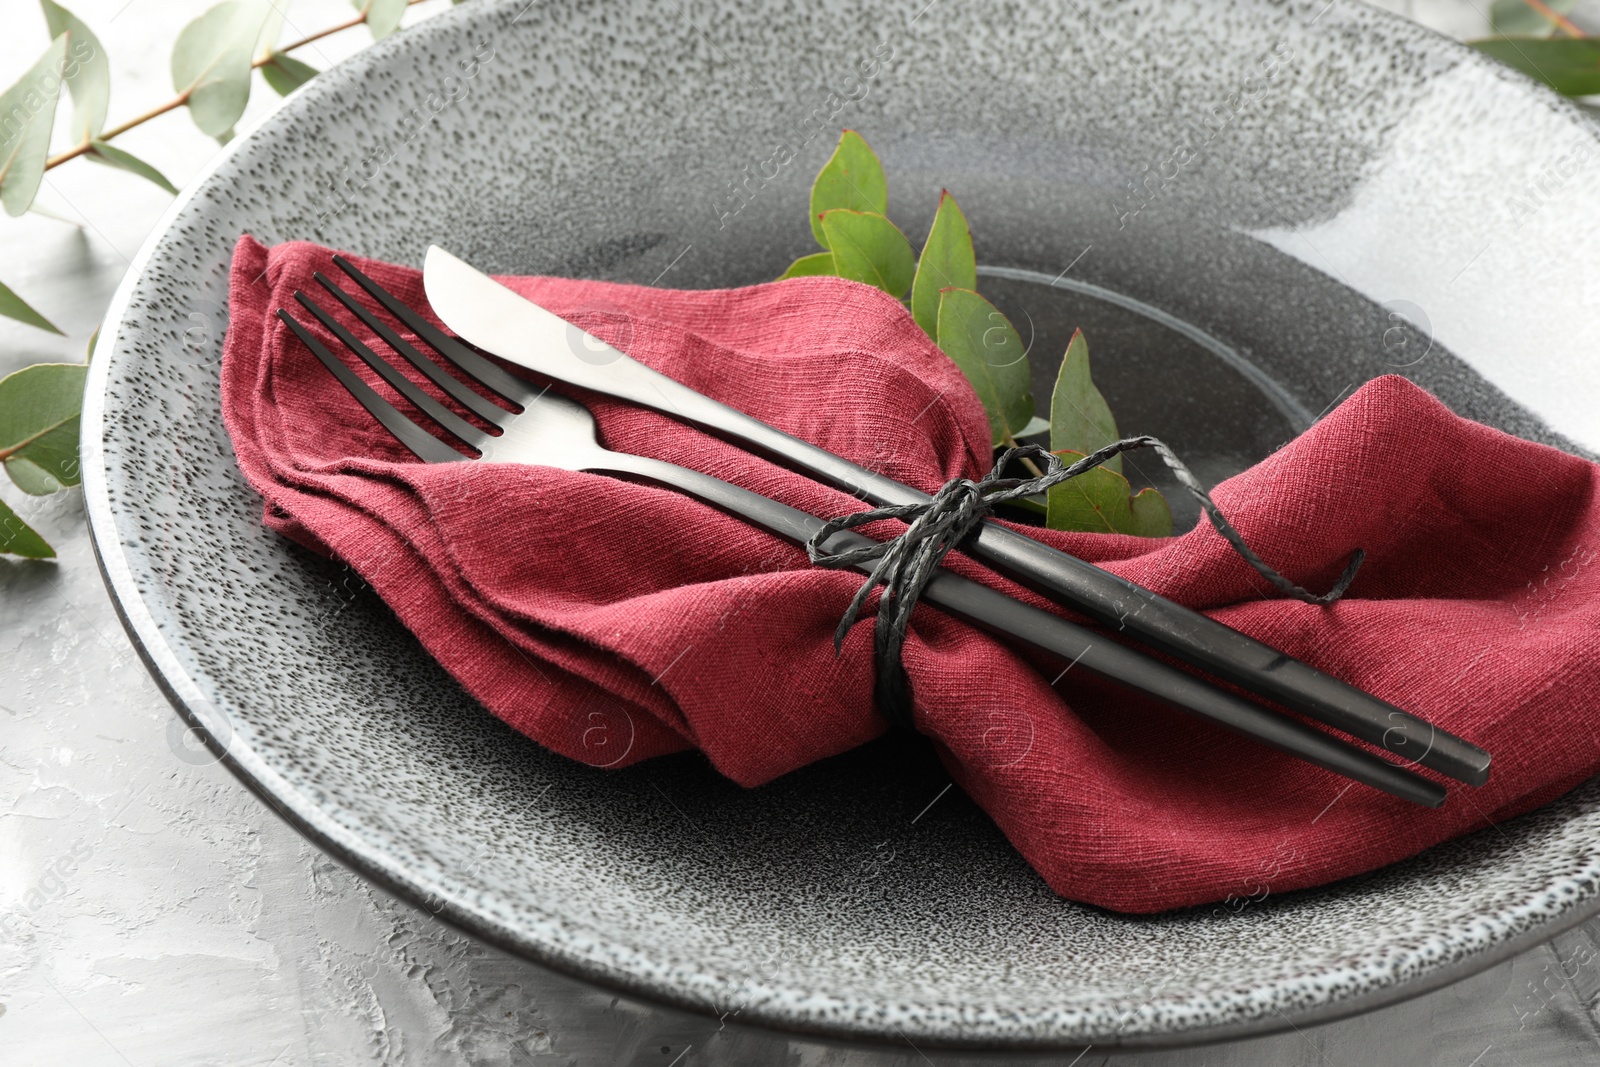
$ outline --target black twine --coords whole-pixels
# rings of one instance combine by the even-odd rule
[[[1345,594],[1364,558],[1364,550],[1356,548],[1341,576],[1327,593],[1318,596],[1289,580],[1261,559],[1226,518],[1196,478],[1169,447],[1155,437],[1141,436],[1117,441],[1068,465],[1039,444],[1008,447],[991,471],[978,482],[963,478],[951,479],[926,503],[880,507],[829,520],[808,539],[805,547],[813,564],[829,568],[843,568],[876,561],[839,623],[834,635],[837,652],[875,587],[884,587],[875,623],[875,645],[878,668],[876,694],[879,706],[891,723],[908,727],[911,722],[910,686],[900,658],[914,606],[947,553],[962,543],[998,504],[1040,493],[1103,464],[1120,453],[1152,447],[1234,550],[1282,594],[1318,606],[1331,604]],[[832,554],[820,547],[833,534],[884,519],[899,519],[909,524],[904,532],[889,540]],[[1034,478],[1002,477],[1009,464],[1026,456],[1044,464],[1044,473]]]

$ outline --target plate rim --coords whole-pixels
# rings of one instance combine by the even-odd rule
[[[220,742],[198,705],[211,705],[164,635],[144,599],[118,532],[105,463],[106,404],[111,374],[129,309],[154,255],[172,234],[174,224],[219,171],[262,134],[394,54],[424,43],[458,20],[486,20],[522,0],[494,0],[465,9],[452,8],[357,52],[291,93],[278,108],[256,119],[211,158],[174,198],[133,257],[107,308],[101,332],[110,342],[88,368],[81,420],[82,485],[91,550],[115,611],[143,665],[182,721],[198,734],[214,757],[301,836],[346,867],[460,932],[591,988],[625,995],[713,1019],[706,990],[697,994],[667,973],[673,965],[624,942],[591,937],[610,951],[582,953],[558,933],[565,923],[550,913],[520,931],[440,887],[431,888],[381,860],[384,854],[287,781],[235,734]],[[1481,948],[1471,948],[1416,976],[1319,1005],[1201,1026],[1130,1034],[1074,1032],[1041,1014],[1031,1034],[917,1034],[927,1048],[1025,1055],[1092,1045],[1134,1049],[1198,1047],[1337,1021],[1410,1000],[1479,973],[1600,914],[1600,891],[1547,919]],[[769,998],[750,997],[731,1026],[857,1049],[898,1047],[896,1037],[819,1011],[796,1011],[790,989],[706,969],[698,976],[713,986],[772,994]],[[1364,17],[1433,38],[1433,45],[1483,58],[1463,44],[1383,8],[1362,5]],[[1594,133],[1595,121],[1572,101],[1530,82],[1528,87],[1549,98],[1543,102]],[[882,1022],[894,1022],[896,1003],[872,1005]],[[838,995],[808,990],[809,999],[846,1004]],[[649,965],[640,972],[621,965],[628,960]],[[1348,961],[1324,975],[1351,969]],[[591,936],[599,931],[573,926]]]

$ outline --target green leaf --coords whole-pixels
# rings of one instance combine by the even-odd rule
[[[8,553],[34,559],[54,558],[56,552],[40,535],[29,527],[4,501],[0,499],[0,553]]]
[[[23,300],[4,283],[0,283],[0,315],[42,329],[64,336],[64,333]]]
[[[33,67],[0,96],[0,164],[0,202],[8,214],[15,217],[24,214],[32,203],[44,175],[55,112],[62,83],[61,76],[68,43],[66,34],[57,37]]]
[[[1130,505],[1132,526],[1127,532],[1146,537],[1167,537],[1173,534],[1173,521],[1170,507],[1163,494],[1152,487],[1146,487],[1131,498]]]
[[[398,27],[407,7],[407,0],[353,0],[354,6],[367,14],[367,24],[375,41],[392,34]]]
[[[828,251],[797,258],[778,279],[812,276],[832,276],[836,274],[833,255]]]
[[[266,63],[260,69],[265,81],[281,96],[286,96],[316,76],[319,72],[312,66],[292,57],[277,53]]]
[[[1051,450],[1057,452],[1068,450],[1084,454],[1091,453],[1120,439],[1116,424],[1106,400],[1091,380],[1088,345],[1080,330],[1075,330],[1061,364],[1052,395],[1050,414]],[[1103,466],[1120,474],[1122,470],[1121,456],[1115,456]]]
[[[915,269],[915,257],[910,242],[896,226],[882,215],[845,209],[834,209],[822,213],[822,225],[832,251],[834,266],[839,276],[870,284],[899,299],[910,287]]]
[[[86,350],[86,362],[92,359],[100,336],[103,324],[96,326],[87,343]]]
[[[274,53],[286,20],[286,15],[280,6],[276,2],[269,4],[262,24],[258,33],[253,55],[263,60],[269,59]]]
[[[44,495],[79,483],[81,476],[78,455],[80,410],[87,368],[85,364],[34,364],[0,379],[0,458],[15,483],[26,493]]]
[[[1551,38],[1520,37],[1489,39],[1467,42],[1472,47],[1506,64],[1568,96],[1581,96],[1600,93],[1600,38]]]
[[[1014,437],[1021,438],[1048,432],[1051,428],[1050,421],[1035,415],[1021,428],[1014,432]]]
[[[175,90],[187,94],[191,116],[201,131],[216,138],[231,130],[246,108],[250,94],[252,61],[259,36],[270,6],[254,0],[224,0],[187,25],[179,34],[170,63]]]
[[[999,445],[1025,427],[1033,416],[1034,406],[1030,388],[1030,370],[1024,345],[1009,320],[987,300],[971,290],[951,288],[942,293],[938,316],[937,345],[957,364],[976,391],[989,418],[994,444]]]
[[[1555,25],[1523,0],[1494,0],[1489,9],[1490,28],[1493,33],[1501,37],[1523,36],[1546,37],[1554,31]],[[1546,5],[1561,15],[1569,14],[1576,5],[1576,0],[1546,0]]]
[[[940,202],[917,266],[911,294],[910,308],[914,319],[931,338],[936,335],[941,290],[951,288],[975,290],[977,283],[975,256],[969,227],[955,199],[946,191],[942,191]]]
[[[1047,507],[1045,503],[1043,494],[1014,498],[1005,502],[1003,506],[1012,507],[1037,514],[1043,517],[1047,515]]]
[[[98,136],[103,128],[107,112],[111,87],[108,58],[99,40],[87,26],[64,8],[50,0],[40,0],[50,37],[55,38],[67,33],[69,40],[65,80],[75,104],[71,133],[73,144],[81,144]]]
[[[1169,536],[1172,531],[1171,513],[1166,501],[1158,491],[1148,487],[1133,497],[1129,482],[1122,475],[1100,466],[1049,489],[1046,524],[1049,529],[1111,533],[1122,533],[1150,537]],[[1084,457],[1081,453],[1066,450],[1060,457],[1068,465]]]
[[[887,185],[881,163],[861,136],[850,130],[844,130],[833,154],[817,175],[812,188],[810,202],[810,221],[815,240],[825,249],[832,249],[821,221],[821,216],[830,210],[841,209],[885,215],[887,208]]]
[[[129,172],[153,183],[169,193],[176,195],[178,190],[169,180],[151,165],[121,149],[101,141],[95,141],[86,156],[91,161]]]
[[[1048,492],[1046,525],[1051,529],[1124,533],[1152,537],[1172,534],[1172,516],[1165,498],[1152,487],[1133,495],[1118,456],[1057,486]],[[1120,439],[1110,408],[1092,381],[1087,342],[1080,331],[1075,331],[1062,361],[1051,402],[1051,450],[1061,455],[1067,465]]]

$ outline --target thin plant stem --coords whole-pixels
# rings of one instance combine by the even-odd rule
[[[63,420],[46,427],[29,436],[9,447],[0,449],[0,462],[4,462],[38,440],[62,426],[67,420]]]
[[[1528,7],[1560,29],[1569,36],[1575,38],[1581,38],[1587,36],[1571,20],[1553,9],[1542,0],[1523,0]]]
[[[186,104],[190,94],[186,91],[173,99],[124,123],[118,127],[102,132],[96,140],[107,141],[129,130]],[[86,140],[77,146],[49,159],[46,164],[46,170],[50,169],[88,152],[92,146],[92,140]]]
[[[1035,478],[1043,477],[1043,472],[1029,456],[1022,456],[1017,459]],[[1002,443],[1009,448],[1017,447],[1017,441],[1008,429],[1002,431]]]

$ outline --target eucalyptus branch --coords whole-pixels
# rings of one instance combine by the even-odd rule
[[[248,106],[256,69],[274,91],[286,95],[319,72],[287,54],[332,35],[366,24],[377,38],[394,31],[407,9],[423,0],[365,0],[356,16],[281,47],[276,44],[284,22],[271,20],[257,3],[216,3],[184,27],[172,49],[173,84],[188,86],[171,99],[112,128],[102,130],[111,93],[110,69],[104,48],[92,29],[55,0],[40,0],[51,44],[15,84],[0,87],[0,114],[6,118],[0,154],[0,205],[12,216],[32,207],[46,171],[80,156],[131,173],[175,194],[177,190],[157,169],[123,149],[105,143],[164,114],[186,107],[198,130],[225,142]],[[0,378],[0,470],[30,498],[79,485],[78,435],[87,364],[37,363]],[[0,555],[53,559],[55,550],[13,508],[0,499]],[[9,287],[0,282],[0,317],[59,334],[63,332]],[[50,133],[64,92],[72,96],[75,146],[52,157]],[[91,356],[98,330],[88,343]]]
[[[943,190],[920,257],[904,233],[887,218],[888,183],[880,160],[857,131],[844,130],[834,152],[813,181],[809,211],[812,234],[823,250],[796,258],[780,280],[834,276],[869,285],[902,302],[908,290],[910,317],[965,377],[986,416],[989,443],[1015,450],[1017,435],[1037,433],[1029,350],[1006,315],[977,291],[978,273],[970,228],[954,196]],[[1117,464],[1093,466],[1075,474],[1070,485],[1049,491],[1045,503],[1018,497],[1016,505],[1043,514],[1048,529],[1170,536],[1173,516],[1163,495],[1151,486],[1135,492]],[[1049,452],[1086,456],[1121,440],[1107,402],[1091,379],[1087,340],[1076,330],[1060,363],[1050,401]],[[724,220],[744,209],[750,177],[744,187],[729,183],[729,194],[714,205]],[[1033,478],[1045,477],[1039,465],[1027,455],[1016,457]],[[874,78],[880,68],[875,50],[873,61],[860,64],[862,78]]]
[[[185,106],[189,101],[193,89],[180,93],[172,99],[118,126],[103,132],[96,138],[86,140],[74,147],[48,159],[45,165],[46,171],[89,152],[96,142],[106,142],[159,116]],[[352,19],[309,35],[302,39],[272,50],[251,62],[252,69],[258,69],[272,62],[276,56],[286,54],[334,34],[361,26],[368,21],[372,6],[371,3]],[[407,0],[407,8],[425,0]]]

